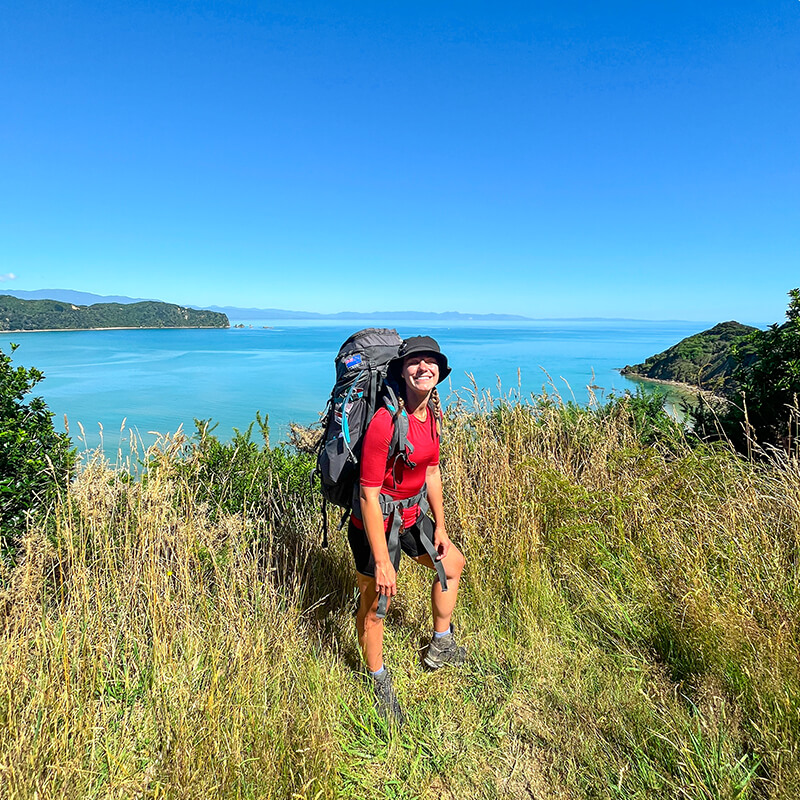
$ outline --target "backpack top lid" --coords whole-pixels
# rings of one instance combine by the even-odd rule
[[[340,353],[350,348],[353,343],[360,342],[362,346],[369,346],[375,344],[381,344],[389,342],[397,342],[399,346],[403,341],[395,329],[391,328],[365,328],[354,333],[346,339],[340,348]]]
[[[336,384],[334,391],[342,382],[352,378],[353,373],[372,368],[378,370],[385,376],[389,363],[396,357],[402,341],[396,330],[381,328],[367,328],[352,334],[341,346],[335,359],[336,371]]]

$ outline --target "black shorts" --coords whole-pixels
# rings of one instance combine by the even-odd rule
[[[420,538],[423,531],[428,539],[433,542],[435,526],[431,518],[424,514],[420,514],[412,527],[404,529],[400,536],[400,549],[411,558],[416,558],[428,554]],[[353,555],[357,572],[368,577],[375,578],[375,564],[371,548],[365,530],[359,528],[354,525],[351,518],[348,528],[348,539]],[[400,551],[393,556],[393,566],[398,572],[400,560]]]

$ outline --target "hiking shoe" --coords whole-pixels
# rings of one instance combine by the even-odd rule
[[[405,723],[405,716],[395,692],[389,670],[385,670],[380,676],[372,676],[373,686],[375,697],[375,708],[379,715],[388,722],[393,723],[400,727]]]
[[[459,665],[464,663],[466,659],[466,649],[456,643],[452,624],[448,633],[438,638],[433,637],[428,647],[422,663],[430,670],[436,670],[446,665]]]

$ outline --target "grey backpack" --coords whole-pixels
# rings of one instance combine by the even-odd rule
[[[327,541],[327,522],[326,503],[330,502],[345,510],[339,528],[343,526],[356,500],[360,467],[359,463],[364,434],[376,410],[386,406],[393,414],[397,408],[398,387],[388,372],[390,362],[397,357],[402,340],[395,329],[368,328],[352,334],[342,345],[335,359],[336,379],[325,412],[325,427],[314,473],[319,479],[323,498],[323,512]],[[408,419],[404,412],[396,418],[390,453],[400,453],[408,462],[408,455],[413,449],[407,440]]]

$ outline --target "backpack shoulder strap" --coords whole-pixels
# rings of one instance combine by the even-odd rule
[[[392,387],[387,384],[387,394],[385,398],[385,405],[391,416],[394,424],[392,438],[389,450],[390,456],[398,454],[408,466],[413,468],[415,464],[408,457],[414,452],[414,447],[408,439],[409,423],[407,413],[404,409],[399,415],[397,414],[398,398]]]

